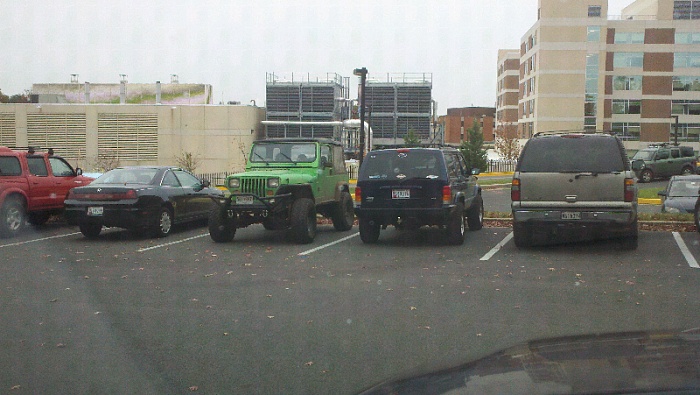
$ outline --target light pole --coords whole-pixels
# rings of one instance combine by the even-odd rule
[[[678,146],[678,134],[679,120],[679,116],[677,115],[673,115],[670,117],[675,119],[674,130],[674,145]]]
[[[359,165],[361,165],[363,160],[364,155],[365,143],[365,128],[364,123],[365,101],[365,93],[366,77],[368,72],[366,68],[363,67],[354,69],[353,74],[361,77],[359,97],[360,95],[360,146],[359,161]]]

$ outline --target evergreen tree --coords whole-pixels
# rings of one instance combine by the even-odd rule
[[[404,146],[407,147],[418,147],[421,145],[421,141],[418,137],[413,129],[410,129],[406,135],[404,137]]]
[[[463,142],[460,147],[460,150],[464,156],[467,163],[468,170],[476,168],[480,169],[481,172],[485,172],[488,168],[487,155],[486,150],[483,149],[483,144],[484,140],[480,125],[475,119],[472,127],[468,131],[468,140]]]

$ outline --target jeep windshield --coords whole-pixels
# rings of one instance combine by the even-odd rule
[[[652,160],[654,156],[655,150],[640,150],[634,155],[632,159],[635,160]]]
[[[388,150],[369,153],[365,159],[366,165],[363,165],[359,178],[363,180],[388,179],[397,179],[401,180],[418,178],[437,179],[446,179],[447,177],[443,170],[444,166],[440,166],[441,156],[438,151],[424,150]]]
[[[266,164],[281,163],[313,163],[316,159],[316,144],[312,143],[265,142],[255,144],[252,150],[250,161],[253,163],[262,163]]]
[[[532,143],[527,146],[528,155],[523,155],[518,167],[520,172],[542,172],[587,173],[617,173],[625,170],[625,163],[621,160],[620,148],[614,139],[603,137],[585,136],[573,138],[560,137],[546,137]]]

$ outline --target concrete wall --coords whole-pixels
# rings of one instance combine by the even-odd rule
[[[82,167],[87,171],[94,170],[100,156],[114,154],[99,151],[98,130],[105,131],[98,121],[102,114],[114,114],[135,118],[146,115],[157,120],[150,123],[155,127],[148,132],[156,136],[157,155],[150,155],[151,159],[135,159],[127,155],[119,158],[119,165],[176,165],[176,159],[185,152],[192,153],[199,162],[196,172],[203,173],[242,170],[252,142],[264,136],[261,121],[265,119],[265,108],[250,106],[226,106],[204,105],[181,106],[169,105],[94,105],[48,104],[0,104],[0,113],[9,118],[14,118],[14,129],[17,147],[33,144],[28,138],[28,130],[38,127],[28,125],[28,118],[36,119],[39,113],[50,135],[60,135],[68,113],[80,117],[79,126],[69,125],[67,137],[58,137],[49,144],[58,154],[66,157],[73,165]],[[125,123],[122,133],[127,136],[136,125]],[[84,135],[84,139],[80,138],[71,139],[70,134]]]

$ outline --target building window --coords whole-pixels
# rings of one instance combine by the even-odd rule
[[[642,84],[642,76],[615,76],[613,82],[613,90],[631,90],[635,91],[637,90],[641,90]]]
[[[587,41],[590,42],[599,42],[600,40],[600,35],[601,27],[599,26],[588,26],[587,31]]]
[[[612,100],[612,114],[641,114],[641,100]]]
[[[589,5],[588,8],[588,17],[601,17],[601,11],[602,7],[599,5]]]
[[[700,44],[700,32],[675,32],[675,44]]]
[[[700,76],[673,76],[673,91],[700,91]]]
[[[614,68],[643,68],[643,59],[644,55],[643,52],[615,52],[613,59],[613,64]]]
[[[673,18],[676,20],[700,20],[700,0],[675,0],[674,3],[674,9]]]
[[[616,44],[644,44],[644,32],[621,32],[615,31],[614,42]]]
[[[620,123],[612,123],[612,132],[616,135],[622,140],[635,141],[639,141],[640,137],[640,130],[641,128],[639,123],[631,123],[624,122]]]
[[[672,100],[672,114],[681,115],[700,115],[700,100]]]
[[[674,54],[674,68],[700,68],[700,52],[679,52]]]

